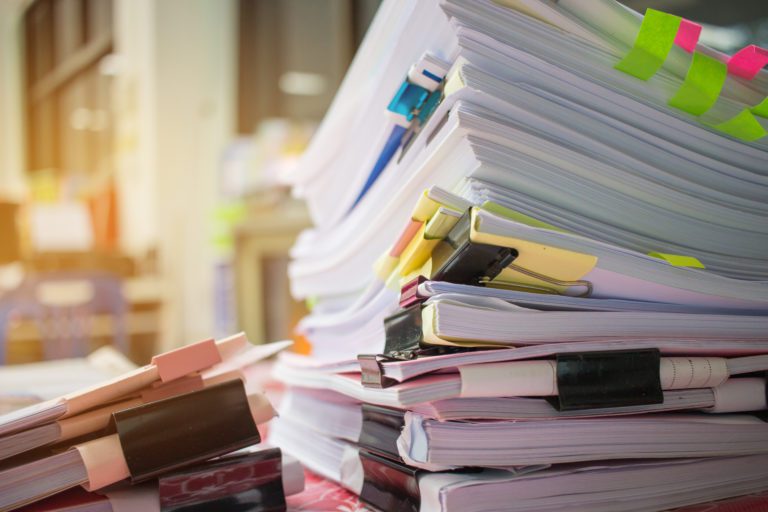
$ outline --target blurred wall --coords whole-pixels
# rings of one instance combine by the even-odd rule
[[[0,5],[0,199],[8,199],[19,200],[23,195],[24,187],[24,147],[22,113],[22,89],[21,38],[20,25],[23,8],[26,2],[22,0],[1,0]]]
[[[126,251],[137,252],[156,246],[164,285],[164,317],[162,349],[208,337],[213,330],[213,316],[210,300],[213,284],[213,261],[211,217],[216,191],[216,176],[221,150],[234,134],[236,35],[236,0],[117,0],[115,7],[116,40],[115,49],[119,62],[115,91],[118,114],[118,173],[121,193],[123,240]]]

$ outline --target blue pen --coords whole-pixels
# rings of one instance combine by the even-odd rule
[[[407,77],[394,96],[387,109],[393,122],[393,127],[365,183],[350,209],[354,209],[370,189],[376,181],[400,148],[408,143],[417,128],[423,124],[438,105],[442,93],[440,87],[447,72],[448,65],[436,58],[425,54],[420,60],[410,68]]]

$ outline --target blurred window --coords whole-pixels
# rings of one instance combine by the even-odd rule
[[[320,120],[325,113],[378,7],[380,0],[239,0],[238,70],[238,133],[250,135],[261,120],[276,117],[294,119]]]
[[[27,159],[29,171],[51,169],[69,174],[91,174],[107,171],[110,164],[112,135],[109,94],[109,76],[100,70],[99,62],[112,51],[113,41],[112,0],[33,0],[24,15],[26,116],[27,122]]]

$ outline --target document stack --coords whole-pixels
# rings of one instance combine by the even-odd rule
[[[159,511],[221,509],[234,506],[263,510],[285,510],[285,495],[302,491],[303,470],[295,459],[283,459],[280,449],[255,446],[262,440],[257,426],[275,416],[269,401],[247,381],[244,369],[290,345],[290,341],[252,347],[243,334],[217,341],[207,340],[153,357],[152,363],[103,383],[0,416],[0,510],[73,511],[105,511],[124,510]]]
[[[296,194],[307,201],[315,226],[296,241],[290,272],[293,294],[313,305],[297,329],[312,349],[309,355],[282,353],[274,375],[289,387],[269,439],[322,477],[338,482],[378,509],[425,511],[645,511],[670,509],[768,490],[768,424],[765,420],[768,355],[768,84],[768,51],[751,45],[729,57],[699,43],[699,24],[650,9],[642,16],[612,0],[413,0],[383,4],[301,166],[289,177]]]

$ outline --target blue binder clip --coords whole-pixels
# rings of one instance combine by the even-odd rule
[[[372,186],[400,148],[405,150],[423,125],[439,104],[442,97],[442,85],[449,66],[437,58],[425,54],[419,61],[410,68],[406,78],[393,97],[387,108],[393,115],[395,119],[395,124],[378,158],[358,196],[349,211],[356,206]]]
[[[405,116],[406,120],[411,122],[415,114],[424,103],[430,95],[430,91],[418,85],[413,84],[405,80],[391,101],[387,108],[391,112]]]

